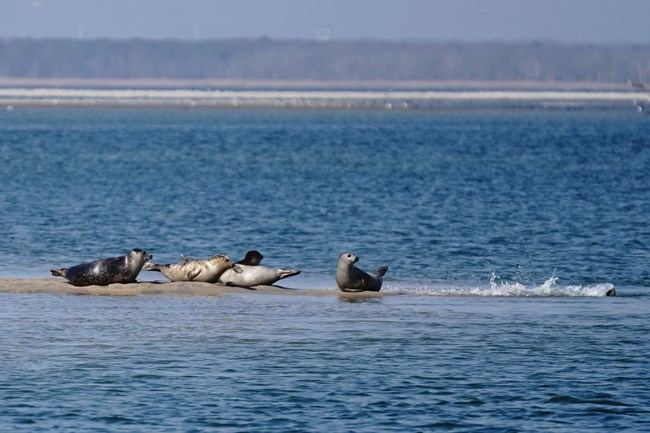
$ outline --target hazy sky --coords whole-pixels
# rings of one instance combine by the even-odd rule
[[[274,38],[318,39],[329,35],[330,39],[423,39],[477,41],[495,40],[508,41],[553,40],[565,42],[627,42],[650,43],[650,0],[0,0],[0,37],[126,37],[198,39],[267,36]]]

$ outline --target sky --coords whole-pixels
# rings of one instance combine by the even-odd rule
[[[553,41],[571,43],[650,43],[650,0],[0,0],[0,37],[149,38],[197,39],[267,37],[278,39],[336,40],[353,39],[467,41]]]

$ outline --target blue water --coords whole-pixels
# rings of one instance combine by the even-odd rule
[[[650,370],[647,365],[650,294],[650,121],[632,111],[503,111],[433,112],[18,109],[0,112],[0,278],[49,276],[49,269],[122,253],[132,248],[145,248],[160,262],[178,261],[181,253],[203,258],[221,252],[238,259],[249,249],[261,250],[267,264],[302,269],[302,275],[286,280],[286,286],[304,288],[305,295],[279,296],[256,294],[215,297],[85,297],[0,293],[0,370],[0,430],[7,431],[448,431],[645,431],[649,430]],[[343,297],[309,295],[310,288],[335,288],[334,271],[339,252],[357,253],[362,269],[389,264],[384,290],[392,296],[350,302]],[[616,286],[618,298],[602,296]],[[161,278],[143,271],[140,280]]]
[[[453,113],[177,111],[20,110],[0,115],[1,180],[0,247],[3,275],[46,276],[50,267],[119,254],[135,247],[147,249],[160,261],[178,261],[180,253],[200,257],[222,252],[239,259],[249,248],[261,250],[269,264],[302,268],[304,281],[331,279],[338,253],[351,249],[369,269],[383,263],[389,264],[388,284],[423,287],[443,283],[471,285],[489,281],[494,271],[500,280],[540,284],[555,273],[564,284],[588,285],[598,283],[650,287],[648,263],[650,198],[650,122],[633,112],[499,112]]]

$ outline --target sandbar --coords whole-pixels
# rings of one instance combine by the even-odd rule
[[[108,286],[93,286],[77,287],[62,279],[52,278],[29,278],[25,279],[0,279],[0,293],[21,293],[73,295],[126,296],[157,295],[213,296],[239,294],[296,295],[307,295],[328,296],[335,295],[352,298],[362,298],[383,296],[385,293],[375,292],[345,293],[335,288],[309,289],[290,288],[279,286],[258,286],[250,288],[198,282],[145,281],[127,284],[112,284]]]

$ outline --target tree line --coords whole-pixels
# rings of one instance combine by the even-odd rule
[[[319,41],[293,40],[274,40],[267,38],[188,41],[184,40],[108,39],[52,39],[0,38],[0,77],[47,78],[138,79],[146,78],[165,79],[305,80],[324,81],[430,81],[447,80],[566,82],[621,83],[650,71],[650,47],[643,45],[616,45],[564,44],[549,42],[506,43],[500,42],[473,43],[424,41],[398,42],[369,40]]]

